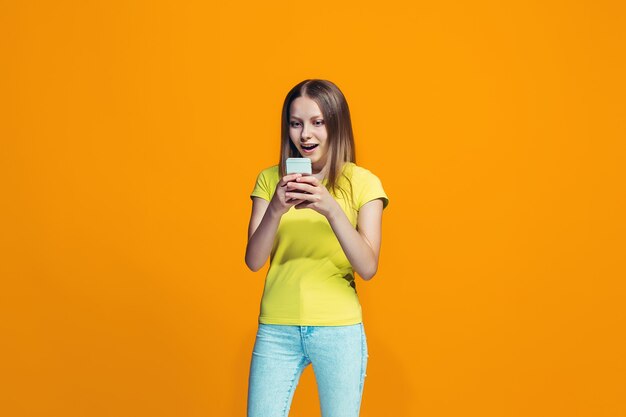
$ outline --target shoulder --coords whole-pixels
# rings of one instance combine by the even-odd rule
[[[364,204],[374,199],[379,198],[383,199],[383,208],[388,207],[389,199],[378,176],[368,169],[350,162],[346,164],[344,174],[350,179],[357,198],[357,208],[360,208]]]
[[[260,181],[267,182],[265,183],[270,183],[274,181],[278,182],[279,172],[278,165],[274,165],[263,169],[258,173],[257,178],[257,182]]]
[[[279,172],[278,165],[275,165],[268,167],[261,170],[259,174],[266,177],[277,176]]]
[[[257,176],[254,187],[249,197],[260,197],[269,201],[270,200],[277,185],[279,181],[279,174],[278,165],[265,168],[260,171]]]
[[[352,180],[363,182],[375,181],[380,179],[373,172],[366,168],[358,165],[352,162],[347,162],[345,165],[344,172],[346,176],[347,176]]]

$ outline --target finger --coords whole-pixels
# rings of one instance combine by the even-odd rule
[[[316,188],[317,187],[308,184],[300,183],[293,183],[289,185],[287,189],[300,190],[306,192],[311,193],[315,192]]]
[[[292,174],[286,175],[281,179],[280,184],[281,186],[285,186],[287,182],[294,181],[299,177],[303,176],[302,175],[301,173],[296,173]]]
[[[306,175],[308,176],[302,176],[293,180],[296,181],[298,183],[307,183],[315,185],[315,186],[319,185],[319,179],[311,175]]]
[[[287,198],[299,199],[303,201],[307,201],[311,199],[312,196],[310,194],[306,194],[294,192],[288,192],[284,195],[286,195],[286,199]]]
[[[289,205],[296,205],[301,203],[305,200],[298,199],[296,198],[293,198],[288,200],[285,202]]]
[[[306,201],[303,201],[293,206],[297,209],[309,208],[310,206],[310,202]]]

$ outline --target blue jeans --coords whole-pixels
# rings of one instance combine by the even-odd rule
[[[312,364],[318,388],[322,417],[357,417],[359,413],[368,356],[366,337],[362,323],[343,326],[308,326],[264,324],[259,323],[251,362],[249,379],[247,413],[247,417],[287,417],[296,386],[305,367]]]

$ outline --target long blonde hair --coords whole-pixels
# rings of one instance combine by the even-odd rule
[[[349,177],[345,175],[344,168],[347,161],[356,164],[355,146],[350,114],[348,104],[343,94],[335,84],[327,80],[317,79],[308,79],[299,83],[290,90],[285,99],[283,104],[281,122],[281,142],[279,166],[279,172],[280,178],[286,175],[286,159],[290,157],[301,157],[300,153],[292,142],[289,135],[289,127],[290,117],[289,110],[292,102],[299,97],[306,97],[316,102],[322,113],[327,131],[329,148],[328,152],[326,186],[330,193],[336,195],[338,190],[344,193],[348,192],[338,184],[339,177],[343,174],[351,188]],[[348,195],[352,195],[352,191]]]

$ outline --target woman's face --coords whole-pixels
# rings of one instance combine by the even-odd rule
[[[289,111],[290,115],[289,124],[289,132],[290,138],[302,157],[310,158],[312,162],[313,172],[317,173],[323,169],[326,163],[328,150],[327,132],[324,119],[320,110],[316,102],[309,98],[303,96],[295,99],[291,104]],[[310,151],[303,147],[308,146],[318,145]]]

